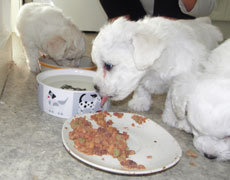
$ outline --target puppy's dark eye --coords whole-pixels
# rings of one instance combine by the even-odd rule
[[[112,64],[104,63],[104,68],[108,71],[110,71],[113,67],[113,65]]]

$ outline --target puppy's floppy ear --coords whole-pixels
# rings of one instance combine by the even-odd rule
[[[64,39],[60,36],[55,36],[53,37],[47,41],[47,51],[50,56],[54,58],[62,57],[66,48],[67,44],[65,39]]]
[[[134,62],[136,66],[136,68],[140,70],[144,70],[151,66],[154,62],[155,60],[159,58],[162,52],[165,48],[165,46],[161,39],[154,35],[148,35],[148,33],[138,33],[134,35],[132,39],[132,43],[134,48]]]
[[[196,87],[197,81],[197,75],[196,75],[193,73],[187,73],[182,76],[179,76],[175,78],[173,84],[170,88],[168,92],[168,93],[171,97],[171,102],[173,110],[178,120],[182,120],[186,119],[187,110],[187,106],[190,100],[190,96],[194,90],[194,87]]]

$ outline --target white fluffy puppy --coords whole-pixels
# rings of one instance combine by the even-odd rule
[[[105,25],[100,31],[93,43],[92,52],[92,58],[97,67],[97,72],[94,80],[96,88],[102,97],[109,97],[113,100],[121,100],[125,98],[134,91],[133,97],[129,102],[129,107],[137,111],[146,111],[150,109],[152,103],[151,94],[153,93],[158,94],[167,92],[173,78],[181,74],[186,73],[194,69],[199,68],[200,62],[206,59],[207,53],[207,49],[211,49],[217,46],[218,42],[222,40],[222,35],[218,29],[210,23],[210,18],[201,18],[194,20],[171,20],[160,17],[151,18],[147,17],[142,20],[135,22],[120,18],[112,23]]]
[[[168,93],[168,94],[163,115],[163,121],[170,125],[194,134],[194,138],[193,142],[195,147],[208,158],[216,158],[219,160],[230,160],[230,86],[230,41],[229,39],[212,52],[206,65],[205,66],[206,68],[204,72],[199,72],[187,75],[188,76],[176,78]]]
[[[28,3],[21,8],[17,17],[17,21],[16,28],[19,35],[22,41],[30,68],[32,72],[39,72],[38,60],[40,56],[40,52],[48,55],[55,60],[74,60],[78,59],[82,56],[85,51],[85,42],[83,34],[80,31],[72,22],[70,18],[66,17],[60,9],[47,3]]]

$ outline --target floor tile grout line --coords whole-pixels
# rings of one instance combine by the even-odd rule
[[[5,80],[3,84],[3,85],[0,95],[0,102],[4,94],[5,90],[8,80],[10,73],[12,69],[13,63],[13,61],[9,63],[9,66]]]

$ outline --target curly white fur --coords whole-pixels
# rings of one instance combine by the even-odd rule
[[[129,102],[129,107],[137,111],[146,111],[150,109],[152,103],[151,94],[155,94],[166,93],[174,77],[181,75],[200,68],[201,62],[205,61],[210,49],[216,47],[223,37],[219,30],[210,23],[210,19],[206,17],[193,20],[171,20],[160,17],[147,17],[142,20],[135,22],[120,18],[114,22],[106,25],[102,28],[93,43],[92,54],[92,58],[97,67],[97,72],[94,80],[95,85],[101,96],[107,96],[114,100],[121,100],[125,98],[134,91],[133,97]]]
[[[60,9],[47,3],[28,3],[21,8],[17,17],[17,22],[16,26],[17,32],[21,39],[23,44],[29,65],[32,72],[40,72],[38,61],[40,56],[40,52],[48,55],[55,60],[73,60],[80,59],[85,51],[85,42],[83,34],[80,31],[72,22],[70,18],[66,17]]]
[[[196,72],[192,74],[188,74],[183,77],[179,77],[175,80],[168,93],[168,94],[163,115],[163,121],[170,125],[194,134],[193,144],[198,150],[208,158],[216,158],[219,160],[230,160],[230,83],[230,40],[228,40],[212,51],[212,52],[205,66],[205,72]]]

